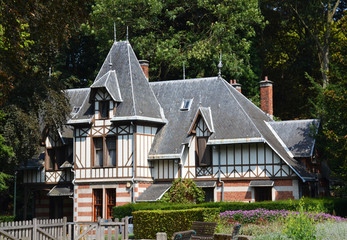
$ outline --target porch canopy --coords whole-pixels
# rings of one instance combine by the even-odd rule
[[[270,180],[252,180],[254,181],[250,181],[250,183],[249,187],[273,187],[274,185],[274,181]]]
[[[48,192],[47,196],[52,197],[70,196],[74,195],[73,194],[73,191],[72,186],[62,186],[56,185]]]
[[[153,184],[144,191],[136,200],[136,202],[154,202],[158,200],[169,190],[172,185],[172,183],[157,183]]]

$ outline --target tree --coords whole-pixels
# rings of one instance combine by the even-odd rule
[[[183,179],[179,178],[173,182],[172,186],[169,191],[165,193],[161,200],[162,202],[183,203],[199,203],[203,202],[205,198],[205,194],[203,190],[202,189],[197,187],[195,182],[191,179],[187,179],[181,180]]]
[[[318,57],[321,69],[322,79],[323,79],[322,84],[325,88],[329,82],[329,77],[330,47],[331,41],[332,27],[334,20],[342,16],[336,16],[341,0],[319,0],[301,1],[295,0],[293,1],[286,1],[289,7],[295,14],[312,37],[316,46],[318,50]],[[339,12],[343,11],[345,3],[340,6]]]
[[[16,167],[20,164],[31,158],[36,154],[41,142],[41,133],[43,126],[56,132],[65,122],[69,110],[68,102],[62,91],[65,87],[64,83],[57,72],[53,71],[49,77],[49,70],[56,62],[56,58],[64,45],[77,30],[88,15],[88,7],[90,1],[78,0],[69,1],[65,0],[61,1],[54,0],[50,1],[35,0],[28,3],[24,1],[3,0],[0,5],[0,110],[5,114],[1,120],[0,135],[4,138],[5,144],[13,149],[13,155],[9,157],[1,157],[1,172],[8,175],[13,175]],[[5,203],[10,199],[8,191],[6,199],[2,194],[0,211],[9,209]]]
[[[347,17],[345,16],[333,24],[332,32],[336,33],[331,45],[332,54],[331,57],[329,76],[329,83],[324,87],[318,84],[315,84],[315,88],[317,92],[317,97],[313,99],[312,103],[314,116],[321,118],[321,131],[318,137],[318,145],[321,151],[321,158],[327,160],[328,164],[335,176],[342,180],[344,184],[343,192],[347,194],[347,128],[346,124],[347,120],[347,78],[347,63],[346,59],[347,55]]]
[[[117,27],[117,39],[126,39],[126,27],[129,26],[129,39],[135,51],[142,58],[150,61],[150,77],[152,81],[159,80],[182,79],[182,66],[185,62],[187,78],[199,77],[216,76],[218,72],[219,53],[222,52],[223,65],[222,74],[225,79],[237,79],[245,82],[245,86],[256,87],[248,82],[255,82],[257,88],[258,77],[253,70],[250,51],[255,35],[255,28],[265,25],[256,0],[248,1],[237,0],[233,1],[219,0],[209,1],[205,0],[183,1],[167,1],[155,0],[151,1],[141,0],[97,0],[92,9],[91,20],[89,24],[84,25],[84,29],[94,34],[99,43],[100,55],[103,59],[113,42],[114,22]]]

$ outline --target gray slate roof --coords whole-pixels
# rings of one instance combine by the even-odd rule
[[[210,78],[205,78],[185,80],[180,80],[160,82],[150,82],[151,86],[157,98],[164,110],[168,123],[160,129],[155,138],[149,154],[153,155],[181,154],[183,149],[182,143],[187,142],[187,134],[197,112],[200,107],[206,108],[210,108],[211,114],[213,121],[214,133],[210,136],[210,140],[221,139],[233,139],[256,138],[261,138],[261,135],[242,108],[234,99],[231,91],[239,92],[234,89],[231,90],[227,88],[223,80],[215,76]],[[183,99],[191,99],[192,97],[193,101],[189,111],[181,111],[180,109]],[[271,121],[270,117],[264,117],[269,121]]]
[[[115,42],[109,52],[91,88],[105,87],[114,100],[120,102],[116,109],[116,113],[111,120],[114,121],[139,120],[163,123],[165,122],[165,117],[160,105],[155,96],[141,68],[134,52],[129,42],[125,41],[121,42]],[[93,106],[89,99],[94,96],[89,93],[88,101],[85,100],[80,110],[69,122],[71,124],[85,122],[89,123],[94,111]],[[110,86],[112,82],[114,85]]]
[[[311,119],[309,120],[299,120],[287,121],[273,122],[269,123],[269,124],[288,148],[295,157],[312,157],[313,153],[315,142],[314,136],[317,132],[319,125],[319,119]]]
[[[272,119],[223,79],[216,77],[211,78],[206,78],[157,82],[151,83],[151,87],[164,110],[168,123],[160,129],[154,140],[152,147],[149,154],[149,159],[164,158],[169,155],[172,158],[180,158],[188,138],[187,134],[198,109],[205,109],[210,108],[211,116],[213,120],[214,131],[207,142],[216,144],[217,139],[220,143],[233,142],[267,142],[277,154],[303,179],[308,180],[313,177],[308,173],[300,162],[292,158],[272,132],[267,123],[273,121]],[[183,99],[194,99],[189,111],[180,111]]]

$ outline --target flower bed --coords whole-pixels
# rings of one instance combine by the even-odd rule
[[[253,210],[248,210],[244,211],[240,210],[236,211],[227,211],[219,214],[222,220],[226,220],[231,223],[237,222],[243,224],[252,223],[273,222],[279,219],[285,219],[289,215],[293,215],[291,214],[297,215],[301,212],[297,212],[282,210],[274,210],[258,209]],[[335,216],[325,213],[321,213],[303,212],[314,219],[315,221],[320,222],[325,220],[342,221],[346,221],[347,219],[345,218]]]

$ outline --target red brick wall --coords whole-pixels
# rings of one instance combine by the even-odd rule
[[[277,191],[279,192],[275,192],[275,200],[281,200],[294,199],[293,192],[291,191]]]

